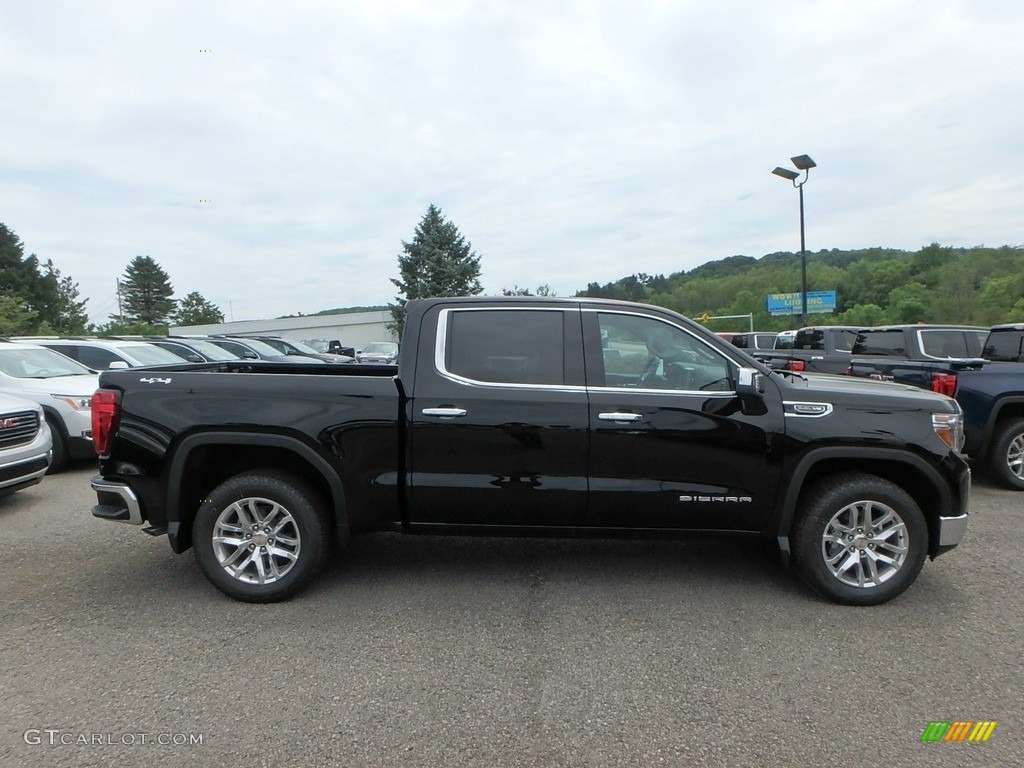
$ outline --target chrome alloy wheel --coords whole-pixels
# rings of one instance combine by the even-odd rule
[[[1024,433],[1016,436],[1010,443],[1006,452],[1006,464],[1010,474],[1024,481]]]
[[[909,545],[907,526],[894,509],[878,501],[862,500],[843,507],[831,518],[822,535],[821,549],[825,564],[833,576],[843,584],[860,588],[871,588],[882,584],[894,576],[906,561]]]
[[[301,544],[299,531],[295,520],[288,510],[273,500],[257,497],[249,497],[233,502],[222,511],[215,521],[213,531],[213,551],[218,562],[231,577],[239,581],[252,584],[271,584],[285,577],[298,560]]]

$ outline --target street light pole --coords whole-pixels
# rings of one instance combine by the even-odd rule
[[[799,170],[804,171],[804,178],[798,185],[796,180],[800,177],[800,174],[789,169],[780,167],[775,168],[772,173],[792,182],[793,186],[798,189],[799,197],[801,264],[801,292],[802,302],[801,325],[806,327],[808,320],[806,255],[803,187],[809,177],[809,169],[816,167],[816,163],[806,154],[791,158],[791,162]]]

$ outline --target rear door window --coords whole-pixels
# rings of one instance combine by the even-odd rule
[[[543,385],[561,385],[565,383],[564,327],[565,313],[561,311],[523,309],[519,310],[484,309],[448,312],[447,333],[443,364],[447,372],[466,379],[480,382]]]

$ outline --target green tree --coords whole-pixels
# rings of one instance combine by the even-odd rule
[[[895,288],[890,292],[888,313],[892,321],[898,323],[908,323],[931,322],[931,314],[930,310],[932,294],[926,286],[918,282],[911,282],[903,286]]]
[[[875,304],[858,304],[836,316],[836,324],[867,327],[883,325],[889,322],[885,310]]]
[[[32,328],[35,317],[35,312],[27,308],[24,302],[20,297],[0,294],[0,336],[23,335]]]
[[[21,325],[17,327],[8,326],[8,333],[28,334],[51,330],[49,326],[55,326],[55,308],[58,302],[57,280],[45,278],[40,272],[39,258],[34,254],[25,257],[23,244],[18,236],[4,225],[0,223],[0,295],[16,299],[14,303],[7,302],[9,318],[17,316]],[[21,308],[12,315],[9,310],[16,306]]]
[[[421,298],[477,295],[483,291],[479,281],[480,269],[480,257],[476,254],[454,224],[444,218],[440,209],[432,204],[417,226],[412,242],[402,242],[403,253],[398,256],[400,278],[391,280],[402,295],[396,297],[397,304],[390,305],[394,321],[389,327],[401,338],[405,317],[405,306],[408,301]]]
[[[99,336],[167,336],[167,326],[155,326],[139,321],[122,320],[115,317],[100,325],[90,324],[86,332]]]
[[[61,335],[81,334],[86,332],[88,319],[85,307],[88,299],[79,300],[79,286],[70,276],[63,276],[49,258],[44,265],[45,272],[41,279],[48,284],[46,291],[55,298],[48,307],[48,311],[43,318],[43,322],[55,333]]]
[[[124,312],[123,320],[131,322],[141,322],[151,326],[166,325],[175,305],[172,286],[168,275],[155,260],[148,256],[136,256],[128,265],[121,283],[122,305]]]
[[[173,325],[184,326],[224,323],[224,314],[218,307],[207,300],[200,293],[193,291],[186,295],[178,304],[172,315]]]

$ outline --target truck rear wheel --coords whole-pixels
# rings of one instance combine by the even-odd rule
[[[329,550],[330,533],[321,498],[308,484],[290,474],[267,470],[257,470],[235,476],[216,487],[202,503],[196,515],[193,528],[193,544],[196,559],[202,571],[217,588],[230,597],[247,602],[269,602],[282,600],[294,594],[321,570]]]
[[[990,453],[988,465],[989,473],[994,480],[1005,487],[1017,490],[1024,490],[1024,419],[1017,418],[1007,421],[997,432]]]
[[[885,602],[897,596],[911,585],[923,566],[928,546],[927,526],[921,510],[910,495],[890,481],[866,474],[851,473],[832,477],[810,489],[801,501],[803,511],[794,529],[793,558],[800,572],[813,589],[835,602],[851,605],[872,605]]]

